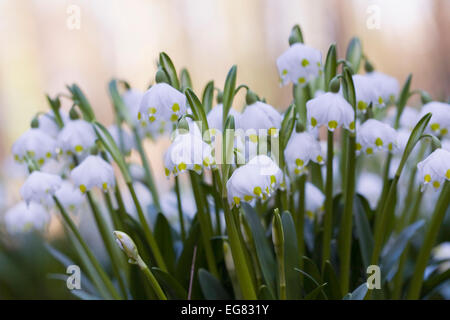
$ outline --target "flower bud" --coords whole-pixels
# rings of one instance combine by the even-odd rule
[[[289,38],[289,45],[292,45],[296,43],[302,43],[304,42],[302,32],[299,25],[295,25],[292,29]]]
[[[140,259],[137,248],[134,242],[126,233],[119,231],[113,231],[113,233],[116,239],[116,241],[120,249],[127,255],[129,259],[129,263],[136,264]]]
[[[31,124],[31,128],[39,128],[39,123],[38,116],[36,116],[32,119]]]
[[[76,107],[72,107],[69,112],[69,116],[71,120],[76,120],[80,118],[80,117],[78,113],[75,108]]]
[[[330,91],[334,93],[338,93],[340,89],[340,81],[338,77],[334,77],[330,82],[329,87],[330,85]]]
[[[250,105],[258,101],[257,95],[251,90],[249,89],[246,94],[246,104],[249,105]]]
[[[366,59],[365,61],[364,68],[367,74],[368,73],[373,72],[374,70],[374,68],[372,64]]]
[[[282,226],[281,217],[279,213],[279,209],[277,207],[274,211],[274,213],[272,223],[272,240],[277,254],[278,256],[281,252],[282,248],[284,244],[284,235]]]
[[[217,103],[220,104],[222,104],[223,100],[223,92],[221,91],[219,91],[216,98],[217,99]]]
[[[166,73],[162,68],[159,68],[157,72],[156,71],[155,79],[156,83],[166,83],[170,84],[169,79],[169,78]]]

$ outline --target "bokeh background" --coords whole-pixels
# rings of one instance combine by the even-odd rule
[[[166,51],[178,68],[187,67],[191,74],[195,91],[200,92],[209,80],[213,79],[220,88],[229,69],[235,63],[238,67],[238,82],[247,84],[281,111],[287,107],[291,98],[291,88],[279,86],[275,60],[288,46],[288,37],[293,24],[301,24],[306,44],[320,49],[325,57],[329,44],[336,42],[339,57],[343,57],[349,40],[355,35],[361,38],[365,52],[377,70],[393,75],[402,83],[409,73],[413,73],[413,88],[426,89],[435,99],[448,99],[450,92],[450,36],[450,1],[444,0],[184,0],[0,0],[0,216],[10,206],[20,200],[19,189],[23,176],[12,163],[10,152],[13,142],[29,127],[31,119],[37,112],[48,110],[45,94],[55,95],[66,90],[64,85],[76,82],[85,91],[101,123],[110,124],[112,120],[111,106],[107,93],[107,83],[112,77],[126,79],[132,86],[143,90],[153,81],[159,52]],[[7,266],[5,260],[0,260],[0,266],[25,284],[14,283],[15,292],[0,292],[0,297],[64,298],[53,288],[46,290],[48,282],[42,282],[41,270],[52,270],[48,256],[40,256],[39,251],[28,245],[34,256],[27,253],[20,255],[22,269]],[[162,153],[168,145],[168,140],[146,145],[161,193],[171,187],[162,174]],[[34,279],[41,281],[34,293],[27,284]],[[71,108],[69,102],[63,99],[65,109]]]

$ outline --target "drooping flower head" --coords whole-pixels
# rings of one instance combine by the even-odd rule
[[[419,116],[419,112],[417,109],[407,106],[405,106],[399,120],[400,127],[412,130],[420,119]]]
[[[186,133],[176,135],[171,145],[166,152],[164,156],[165,174],[168,178],[172,172],[172,174],[177,175],[187,170],[193,170],[200,174],[203,168],[209,168],[215,165],[215,159],[212,154],[212,149],[210,145],[202,140],[201,135],[195,134],[193,130]]]
[[[324,210],[324,205],[325,197],[321,190],[316,187],[316,186],[309,182],[306,182],[305,187],[305,207],[307,216],[311,219],[315,216],[315,214],[319,212]]]
[[[208,112],[207,118],[209,129],[218,130],[216,131],[222,132],[223,128],[222,129],[223,121],[223,104],[219,104],[215,106]],[[230,108],[229,113],[230,116],[231,114],[234,118],[235,123],[235,127],[238,128],[239,126],[239,119],[241,114],[239,112],[232,108]],[[215,131],[210,133],[215,134]]]
[[[306,103],[307,111],[307,119],[309,124],[314,128],[324,125],[328,127],[328,130],[333,131],[337,128],[342,126],[350,131],[354,131],[355,127],[354,118],[354,111],[352,107],[339,93],[328,92],[310,100]]]
[[[57,147],[55,139],[39,129],[32,128],[27,131],[13,144],[12,148],[12,152],[16,161],[20,162],[24,160],[25,156],[27,156],[36,161],[39,165],[43,165],[45,161],[54,157],[55,157]]]
[[[373,119],[369,119],[362,124],[358,129],[356,149],[360,152],[363,151],[367,154],[372,154],[376,150],[386,150],[393,151],[397,146],[397,132],[391,127],[387,124],[377,120]]]
[[[62,181],[61,177],[57,175],[42,172],[38,171],[33,171],[28,177],[25,181],[23,185],[20,190],[21,195],[27,204],[31,202],[35,202],[40,203],[46,205],[52,205],[53,201],[52,197],[54,196],[56,191],[61,187]]]
[[[288,169],[289,173],[293,175],[298,175],[306,172],[305,169],[306,165],[311,161],[321,164],[325,163],[324,162],[324,158],[319,141],[311,134],[307,132],[298,133],[294,131],[291,136],[284,152],[285,159]]]
[[[6,212],[4,218],[6,230],[12,235],[20,233],[27,232],[35,230],[40,232],[44,232],[50,221],[50,215],[48,211],[41,205],[37,203],[33,202],[27,204],[24,202],[20,202]]]
[[[380,91],[375,83],[374,79],[366,75],[359,75],[357,74],[352,77],[355,89],[356,101],[356,107],[359,112],[365,113],[370,104],[374,107],[383,107],[385,106],[383,98],[380,97]]]
[[[429,126],[432,132],[438,135],[445,136],[449,132],[450,128],[450,104],[441,102],[434,101],[428,103],[423,106],[420,115],[420,119],[426,114],[431,112],[432,116],[429,122]]]
[[[90,190],[95,187],[99,188],[106,192],[109,188],[113,188],[115,184],[114,172],[113,167],[99,156],[90,155],[85,159],[76,167],[72,170],[70,175],[72,180],[77,188],[83,193]]]
[[[440,188],[445,181],[446,180],[450,180],[450,152],[442,148],[438,148],[433,152],[425,159],[423,161],[419,162],[417,166],[420,179],[423,181],[423,187],[422,189],[426,187],[431,184],[436,190]]]
[[[38,128],[49,135],[50,136],[56,139],[58,134],[60,131],[60,129],[56,121],[54,112],[50,111],[44,114],[43,114],[38,117]],[[59,109],[59,113],[64,124],[65,123],[69,121],[69,117],[67,113],[66,113]]]
[[[390,76],[380,72],[373,71],[365,75],[370,79],[371,79],[376,92],[377,102],[378,106],[383,106],[390,101],[392,101],[397,97],[399,90],[399,85],[398,80]]]
[[[259,130],[267,130],[267,134],[270,136],[277,136],[278,130],[281,126],[282,118],[279,112],[275,108],[268,104],[258,101],[256,102],[247,106],[244,111],[241,115],[239,119],[239,127],[246,131],[250,130],[254,130],[257,135]],[[249,138],[252,140],[252,137]]]
[[[122,153],[127,155],[130,154],[135,145],[134,140],[130,133],[126,130],[124,128],[120,128],[116,125],[111,125],[113,126],[108,127],[108,130],[114,140],[116,144],[122,152]]]
[[[231,205],[239,206],[241,201],[249,202],[255,198],[259,198],[264,200],[268,198],[272,193],[282,182],[282,171],[272,159],[265,155],[259,155],[250,160],[247,164],[242,166],[235,170],[227,182],[228,200]]]
[[[321,63],[322,59],[321,52],[318,50],[301,43],[295,43],[278,58],[276,62],[282,86],[291,82],[294,84],[305,85],[310,81],[320,75],[322,71],[322,67]]]
[[[79,155],[86,154],[95,144],[97,138],[94,129],[90,123],[81,119],[69,121],[64,127],[58,136],[57,142],[59,147],[65,154],[70,155],[74,154]]]
[[[80,208],[84,200],[84,196],[78,188],[75,188],[73,184],[67,181],[63,181],[60,188],[56,191],[55,196],[64,208],[70,212],[77,212]]]

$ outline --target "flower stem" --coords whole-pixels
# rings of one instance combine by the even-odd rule
[[[355,151],[356,140],[354,135],[350,134],[348,136],[347,152],[346,161],[347,159],[346,173],[343,178],[347,181],[345,183],[346,188],[344,191],[345,198],[344,209],[339,236],[340,236],[340,261],[341,265],[340,272],[340,277],[342,292],[348,292],[349,286],[350,270],[352,235],[353,207],[355,188],[355,172],[356,168],[355,164],[356,160]]]
[[[154,204],[158,211],[161,211],[161,207],[157,190],[153,177],[148,159],[146,155],[140,138],[136,128],[134,128],[133,131],[137,149],[140,155],[145,174],[145,177],[146,183],[152,195],[153,201]]]
[[[183,242],[183,244],[186,238],[186,234],[184,222],[182,206],[181,199],[180,188],[178,175],[175,178],[175,191],[177,199],[177,205],[179,218],[180,224],[181,237]]]
[[[143,229],[146,239],[152,251],[152,253],[156,261],[157,266],[164,271],[167,272],[167,267],[165,263],[160,250],[152,232],[148,224],[146,219],[141,205],[138,199],[132,183],[131,182],[126,184],[130,192],[138,214],[139,220]]]
[[[437,203],[434,212],[428,225],[424,240],[419,253],[409,289],[407,297],[409,299],[419,299],[420,293],[423,283],[423,277],[434,243],[437,238],[439,230],[444,218],[450,202],[450,182],[446,180]]]
[[[142,259],[139,256],[137,263],[140,268],[143,272],[150,285],[153,289],[160,300],[167,300],[167,297],[151,271]]]
[[[333,132],[328,129],[327,146],[327,167],[326,178],[325,197],[326,195],[325,204],[324,229],[323,235],[322,252],[322,266],[324,267],[326,261],[330,259],[331,249],[332,228],[333,216],[333,151]]]
[[[93,253],[82,237],[77,228],[75,224],[70,217],[60,202],[57,197],[53,197],[54,200],[62,216],[68,227],[72,232],[75,236],[78,241],[81,245],[90,261],[102,280],[111,295],[115,299],[122,299],[115,288],[105,272],[99,262],[95,257]]]
[[[299,204],[297,212],[296,218],[294,222],[296,226],[298,252],[300,259],[299,269],[303,269],[303,258],[305,250],[304,239],[304,230],[305,208],[305,193],[306,175],[304,174],[299,177],[298,182],[299,198],[298,202]],[[300,277],[302,282],[303,276],[301,273]]]

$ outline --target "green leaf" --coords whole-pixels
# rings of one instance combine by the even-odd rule
[[[228,300],[231,298],[227,292],[223,287],[220,281],[205,269],[200,269],[198,273],[200,285],[204,296],[207,300]]]
[[[180,84],[178,79],[176,70],[173,63],[170,58],[166,53],[162,52],[161,52],[159,57],[159,61],[160,65],[164,70],[169,77],[170,84],[175,88],[175,89],[180,90]]]
[[[327,282],[329,284],[325,289],[326,292],[330,299],[339,299],[339,300],[343,298],[343,294],[338,279],[334,270],[330,262],[326,260],[325,265],[323,277],[323,282]]]
[[[351,293],[348,293],[344,298],[344,300],[363,300],[367,294],[368,288],[366,283],[363,283]]]
[[[304,300],[315,300],[317,296],[321,291],[322,293],[324,289],[328,284],[329,283],[324,283],[319,286],[318,286],[312,291],[304,297]]]
[[[202,96],[202,104],[206,113],[207,113],[211,110],[213,106],[214,90],[214,81],[209,81],[205,87]]]
[[[336,75],[337,66],[337,62],[336,45],[332,44],[329,49],[327,55],[324,69],[325,91],[330,91],[329,88],[330,82]]]
[[[242,208],[244,211],[251,230],[253,234],[256,250],[257,255],[260,265],[264,280],[272,296],[274,296],[276,280],[277,271],[277,267],[272,249],[269,244],[268,240],[265,236],[265,232],[261,224],[260,218],[256,212],[251,206],[246,203],[242,203]]]
[[[299,267],[300,263],[298,252],[297,241],[297,237],[294,223],[290,212],[284,211],[281,216],[284,236],[285,265],[286,283],[286,287],[287,299],[292,300],[301,298],[301,293],[300,278],[298,273],[294,269]]]
[[[265,285],[261,285],[259,289],[258,295],[258,299],[261,300],[273,300],[275,299],[268,287]]]
[[[296,109],[294,104],[291,104],[285,113],[281,124],[280,137],[280,146],[281,150],[284,150],[292,134],[295,122],[296,113]]]
[[[363,54],[362,51],[362,47],[360,39],[356,37],[353,37],[350,42],[347,48],[346,56],[346,60],[351,64],[352,68],[352,73],[354,74],[358,73]]]
[[[115,107],[116,112],[121,118],[122,119],[126,121],[128,125],[133,126],[133,122],[131,119],[130,114],[128,111],[127,107],[126,107],[120,94],[119,93],[117,85],[118,81],[114,79],[109,82],[108,87],[109,93],[113,103],[114,109]]]
[[[187,238],[184,243],[182,251],[177,261],[175,273],[176,280],[177,278],[183,286],[188,287],[189,283],[192,261],[193,259],[194,247],[198,245],[200,237],[200,230],[198,221],[194,221],[191,227]],[[196,265],[198,265],[198,255]],[[199,253],[197,249],[197,255]]]
[[[73,86],[68,86],[68,88],[72,95],[72,98],[74,101],[80,108],[82,112],[83,116],[86,121],[91,122],[95,121],[95,116],[92,108],[86,97],[79,87],[75,84],[71,85]]]
[[[344,67],[343,72],[344,81],[343,82],[343,91],[345,99],[351,104],[355,113],[355,121],[356,119],[356,96],[355,89],[351,72],[349,68],[348,67]]]
[[[374,241],[372,232],[368,218],[367,210],[369,210],[367,202],[364,206],[364,198],[358,194],[355,198],[354,203],[355,208],[354,215],[355,222],[356,232],[358,239],[362,258],[364,263],[364,267],[367,268],[370,264],[373,249]]]
[[[447,269],[447,270],[441,273],[436,274],[435,276],[431,276],[424,281],[423,287],[421,291],[422,296],[426,296],[432,292],[441,285],[443,284],[450,279],[450,269]]]
[[[410,87],[412,78],[412,74],[409,74],[407,78],[399,95],[397,103],[396,102],[397,108],[397,112],[395,122],[395,126],[393,126],[397,129],[399,125],[400,118],[406,104],[410,95]]]
[[[202,124],[202,129],[201,127],[202,133],[203,133],[209,129],[205,111],[200,101],[193,91],[189,88],[185,89],[185,93],[188,103],[190,106],[192,110],[194,117],[196,121],[200,121]]]
[[[180,72],[181,91],[184,91],[188,88],[193,89],[191,78],[189,73],[187,69],[185,68],[183,68]]]
[[[229,71],[227,75],[224,87],[223,96],[223,128],[225,128],[225,122],[228,116],[229,111],[232,105],[235,93],[236,85],[237,69],[238,68],[234,65]]]
[[[380,265],[382,280],[390,281],[393,276],[394,276],[396,268],[394,268],[398,262],[401,255],[404,251],[408,243],[418,230],[422,228],[425,224],[425,220],[419,220],[406,228],[400,233],[393,243],[388,243],[389,246],[384,248],[383,254],[380,260]]]
[[[170,299],[183,300],[187,299],[187,292],[175,278],[171,275],[156,267],[152,267],[152,271],[159,284],[160,284]]]
[[[175,253],[173,245],[174,241],[172,234],[172,230],[168,221],[165,216],[160,212],[157,217],[154,229],[154,233],[155,239],[162,253],[164,251],[164,258],[169,271],[172,272],[174,271],[175,259]]]
[[[289,45],[292,45],[296,43],[304,43],[304,40],[303,35],[301,29],[299,25],[294,25],[294,26],[291,30],[291,32],[289,38]]]

